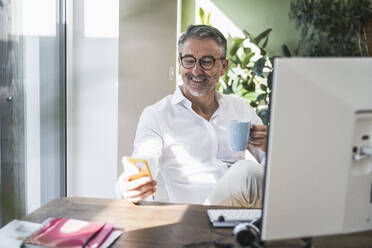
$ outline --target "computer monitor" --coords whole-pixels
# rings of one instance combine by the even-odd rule
[[[372,229],[372,159],[369,155],[372,144],[372,58],[278,58],[274,64],[274,71],[267,159],[264,195],[261,240],[273,240],[353,232]]]

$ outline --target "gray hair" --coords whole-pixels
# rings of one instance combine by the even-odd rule
[[[226,58],[226,39],[222,33],[217,29],[211,26],[205,25],[189,25],[187,29],[185,33],[184,33],[179,37],[178,44],[178,52],[181,57],[182,53],[183,45],[188,38],[205,39],[213,39],[218,45],[221,49],[222,57]]]

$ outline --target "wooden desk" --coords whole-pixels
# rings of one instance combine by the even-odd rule
[[[41,222],[49,217],[62,217],[73,218],[91,221],[108,222],[114,223],[116,227],[125,229],[124,233],[113,247],[127,247],[131,248],[144,247],[154,248],[181,247],[185,244],[193,242],[199,242],[209,240],[211,226],[206,213],[207,206],[199,205],[182,205],[158,203],[146,203],[139,205],[134,205],[124,200],[99,199],[91,198],[61,198],[49,202],[25,217],[24,220],[36,222]],[[332,248],[355,247],[372,248],[372,231],[349,235],[341,235],[315,238],[312,245],[317,248]],[[266,247],[299,247],[290,245],[304,244],[299,240],[273,242],[264,246]],[[233,232],[231,228],[219,229],[213,229],[227,234]],[[211,235],[212,239],[221,237],[213,232]],[[226,241],[232,241],[232,239]]]

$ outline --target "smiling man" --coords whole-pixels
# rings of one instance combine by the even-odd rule
[[[216,87],[220,78],[226,71],[228,64],[226,57],[226,40],[222,33],[215,28],[204,25],[191,25],[178,41],[179,61],[183,81],[183,85],[178,87],[173,95],[168,96],[153,105],[145,108],[139,120],[134,145],[133,157],[146,158],[149,162],[153,177],[144,177],[130,181],[126,171],[118,178],[117,191],[120,196],[133,202],[138,202],[155,193],[157,183],[155,179],[159,174],[163,178],[169,201],[179,203],[188,203],[251,207],[261,207],[263,166],[256,161],[261,162],[265,155],[267,136],[267,127],[263,125],[261,120],[246,101],[233,96],[225,95],[216,92]],[[228,120],[239,120],[252,122],[255,126],[251,129],[251,141],[247,148],[248,159],[244,151],[238,152],[230,150],[227,143],[226,127]]]

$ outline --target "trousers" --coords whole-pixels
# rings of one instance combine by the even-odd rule
[[[204,205],[218,205],[251,208],[262,208],[263,175],[264,171],[264,166],[252,160],[239,160],[230,167],[217,184],[204,203]]]

